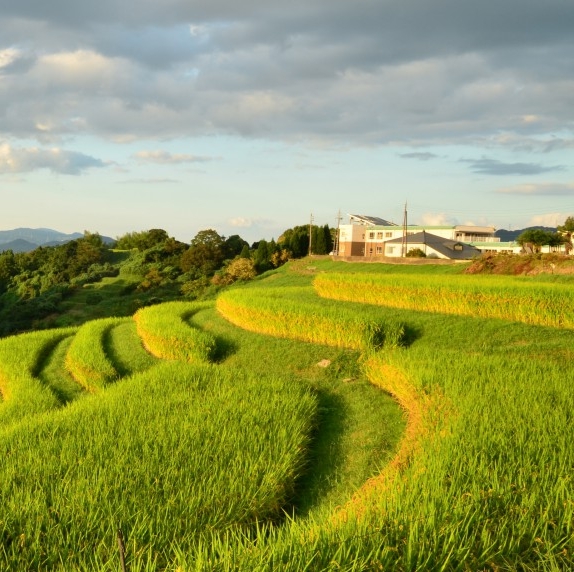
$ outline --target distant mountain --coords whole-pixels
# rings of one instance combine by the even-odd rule
[[[33,229],[31,228],[16,228],[18,229],[0,231],[0,244],[19,239],[22,239],[39,246],[45,245],[46,243],[53,242],[58,243],[75,239],[83,237],[83,233],[66,234],[55,230],[44,228]]]
[[[77,232],[70,234],[63,233],[52,229],[42,228],[35,229],[29,228],[18,228],[11,230],[0,230],[0,252],[11,249],[15,252],[25,252],[33,250],[39,246],[57,246],[63,243],[82,238],[85,234]],[[115,242],[114,238],[102,236],[102,240],[107,244]]]
[[[0,244],[0,252],[3,252],[7,250],[11,250],[15,253],[29,252],[39,246],[23,239],[16,239],[9,242],[3,243]]]
[[[501,242],[508,242],[515,241],[517,237],[521,234],[526,230],[535,229],[539,229],[550,232],[556,232],[557,229],[555,227],[535,226],[525,228],[521,229],[512,231],[508,230],[500,229],[495,232],[495,236],[499,237]]]

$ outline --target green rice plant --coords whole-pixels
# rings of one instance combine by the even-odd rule
[[[68,350],[66,357],[66,367],[73,377],[90,392],[98,391],[119,378],[119,374],[107,354],[105,347],[105,339],[112,328],[130,319],[122,318],[105,318],[88,322],[79,328]]]
[[[70,335],[67,337],[63,338],[57,343],[38,369],[36,375],[39,380],[48,387],[58,398],[62,404],[66,404],[76,399],[87,395],[85,388],[75,380],[66,368],[65,364],[68,351],[70,345],[73,341],[75,335]]]
[[[404,342],[405,325],[373,316],[373,312],[366,312],[360,307],[336,307],[331,304],[323,304],[319,301],[306,302],[305,297],[309,289],[283,288],[268,289],[251,287],[231,289],[224,292],[217,298],[216,305],[219,312],[233,324],[246,329],[275,336],[291,338],[309,342],[353,349],[376,350],[382,347],[396,347]]]
[[[361,274],[325,273],[315,276],[314,287],[321,297],[422,311],[503,319],[539,325],[574,329],[574,291],[570,285],[561,283],[532,282],[518,277],[480,276],[448,276],[426,275],[412,276],[401,274]]]
[[[76,330],[70,329],[60,329],[35,332],[13,336],[0,340],[0,394],[2,398],[0,405],[0,428],[4,428],[14,422],[61,406],[62,404],[55,393],[38,378],[38,373],[46,357],[61,340],[71,335]]]
[[[193,313],[193,323],[226,344],[217,367],[172,362],[155,366],[103,392],[12,426],[0,439],[0,457],[9,461],[0,466],[0,568],[19,570],[117,570],[117,527],[125,533],[129,570],[283,570],[558,571],[574,569],[574,440],[572,434],[574,359],[570,328],[571,294],[567,288],[550,288],[526,279],[426,275],[423,271],[397,277],[388,267],[372,265],[370,287],[360,274],[341,286],[324,285],[349,297],[345,302],[318,297],[309,281],[322,282],[324,276],[308,269],[299,276],[287,267],[245,287],[224,291],[216,306],[226,320],[262,334],[233,335],[214,318],[213,306],[169,309],[177,332]],[[294,351],[289,339],[330,345],[355,356],[360,350],[362,370],[376,386],[396,396],[409,420],[396,456],[358,490],[348,487],[340,506],[282,518],[280,513],[305,495],[299,488],[314,465],[326,466],[344,437],[332,431],[330,448],[312,448],[313,434],[322,432],[322,408],[329,407],[327,388]],[[340,423],[361,440],[361,428],[348,422],[348,402],[341,400]],[[313,396],[293,379],[301,373],[317,391]],[[309,365],[317,361],[319,345],[308,345]],[[265,373],[274,366],[284,371],[278,379]],[[322,477],[342,478],[335,467]]]
[[[119,323],[110,330],[104,340],[106,352],[121,377],[130,375],[144,371],[157,363],[158,359],[144,349],[141,338],[138,336],[136,325],[133,319],[129,319]]]
[[[299,518],[307,514],[331,513],[334,507],[342,505],[368,479],[376,475],[392,457],[404,430],[404,419],[401,409],[390,396],[369,382],[359,362],[360,352],[284,338],[276,338],[240,329],[223,318],[213,307],[194,314],[194,323],[214,334],[218,340],[225,340],[227,348],[218,362],[220,368],[239,368],[264,377],[273,371],[292,380],[301,380],[313,390],[318,402],[319,413],[311,450],[312,461],[300,482],[297,494],[295,511]]]
[[[204,308],[209,307],[210,303],[186,302],[169,302],[140,309],[134,316],[138,334],[141,338],[146,349],[158,358],[182,360],[189,362],[208,362],[213,359],[216,349],[215,338],[210,334],[190,326],[186,321],[195,313]]]
[[[396,470],[388,470],[364,488],[343,511],[329,519],[292,521],[281,529],[265,528],[252,540],[238,531],[224,540],[206,535],[191,553],[177,556],[182,570],[378,570],[568,570],[573,568],[574,530],[574,483],[571,476],[574,465],[574,448],[570,428],[574,399],[570,384],[574,370],[569,332],[499,320],[450,316],[388,309],[388,316],[401,316],[419,335],[409,347],[371,355],[364,364],[372,380],[395,395],[410,412],[409,428],[398,456]]]
[[[61,411],[38,418],[24,427],[17,427],[0,441],[0,456],[10,462],[0,464],[0,502],[2,506],[0,568],[14,570],[118,570],[117,529],[121,529],[126,540],[127,568],[147,565],[164,571],[175,558],[174,547],[188,551],[203,530],[222,535],[230,527],[252,527],[256,522],[279,519],[292,500],[297,480],[306,467],[308,447],[317,412],[316,399],[304,385],[284,378],[255,376],[239,371],[167,361],[111,387],[101,394],[77,401]]]

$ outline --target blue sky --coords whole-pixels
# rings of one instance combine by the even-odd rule
[[[555,226],[574,213],[574,5],[566,0],[505,0],[473,3],[454,0],[293,0],[287,4],[266,0],[164,0],[79,2],[71,0],[0,0],[3,17],[0,23],[0,228],[48,227],[67,232],[88,230],[115,237],[129,231],[162,228],[186,243],[201,229],[213,228],[224,235],[238,234],[250,241],[275,238],[286,228],[308,222],[312,212],[315,223],[336,225],[337,212],[373,215],[401,223],[405,201],[411,223],[477,224],[516,229],[537,224]]]

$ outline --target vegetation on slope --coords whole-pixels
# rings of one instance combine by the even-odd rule
[[[192,366],[180,361],[158,365],[140,360],[141,345],[134,352],[114,349],[121,326],[133,341],[134,327],[128,320],[111,329],[101,347],[114,365],[123,362],[125,373],[146,370],[58,410],[62,402],[42,406],[28,419],[6,417],[0,444],[10,462],[3,467],[1,501],[8,509],[1,525],[4,565],[35,570],[117,570],[116,527],[124,530],[129,570],[469,570],[563,570],[572,568],[574,513],[572,475],[574,453],[569,425],[574,404],[569,382],[573,376],[571,334],[558,320],[551,326],[520,323],[510,314],[497,313],[497,307],[523,307],[539,289],[567,304],[569,277],[479,277],[482,290],[495,293],[478,314],[456,315],[459,299],[476,295],[476,277],[459,275],[465,267],[411,267],[339,264],[325,260],[306,260],[267,274],[248,285],[226,291],[218,301],[220,313],[251,330],[244,332],[223,319],[209,303],[192,314],[183,304],[163,305],[170,318],[147,326],[168,340],[171,322],[183,338],[200,330],[215,341],[212,366]],[[241,440],[256,435],[256,458],[274,449],[291,417],[300,419],[299,446],[290,442],[278,454],[295,472],[282,465],[270,487],[279,496],[268,496],[260,485],[267,469],[242,465]],[[349,315],[379,324],[402,325],[401,343],[357,345],[354,334],[331,347],[325,345],[342,322],[351,331]],[[22,378],[32,394],[42,394],[43,370],[62,343],[47,333],[27,354],[23,343],[20,358],[30,365]],[[390,284],[434,291],[438,306],[390,307],[395,295],[375,294]],[[389,463],[394,431],[401,429],[390,409],[383,409],[383,394],[363,380],[366,374],[374,385],[393,394],[409,417],[401,447]],[[19,371],[8,366],[2,379],[2,413],[16,395]],[[236,494],[221,486],[239,451]],[[4,340],[6,358],[26,336]],[[216,510],[240,501],[248,502],[248,511]],[[311,283],[321,286],[332,299],[319,299]],[[268,419],[251,427],[272,402]],[[291,409],[297,403],[311,399],[306,411]],[[544,305],[531,303],[530,314],[537,316]],[[149,309],[161,319],[162,305]],[[306,336],[313,344],[292,340]],[[22,517],[16,507],[30,507]],[[280,518],[285,508],[293,518]],[[199,476],[194,471],[209,464]]]

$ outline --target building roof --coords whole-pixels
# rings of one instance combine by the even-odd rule
[[[370,216],[349,214],[350,220],[357,223],[368,226],[378,225],[379,226],[399,226],[394,223],[388,221],[384,219],[377,217]]]
[[[426,245],[441,254],[451,259],[467,260],[480,255],[480,251],[475,247],[462,242],[451,240],[424,231],[406,236],[407,252],[410,246]],[[403,237],[387,241],[384,244],[402,244]]]

